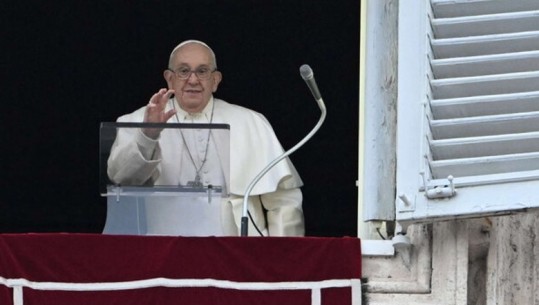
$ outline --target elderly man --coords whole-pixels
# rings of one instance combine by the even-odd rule
[[[229,195],[216,205],[217,213],[207,213],[202,222],[189,224],[188,233],[175,223],[188,221],[182,206],[174,202],[175,198],[157,199],[145,204],[151,234],[180,235],[205,235],[232,236],[239,235],[244,193],[252,179],[268,164],[284,152],[270,125],[263,115],[248,109],[213,97],[222,78],[222,73],[217,70],[216,57],[211,48],[201,41],[189,40],[179,44],[171,53],[168,68],[163,73],[169,89],[161,89],[152,96],[148,104],[132,113],[120,117],[117,122],[230,124],[230,181],[220,173],[222,165],[215,157],[218,153],[209,130],[195,140],[182,132],[168,133],[155,128],[132,131],[120,130],[108,161],[108,176],[116,184],[157,185],[225,185]],[[290,160],[286,158],[269,171],[254,187],[248,200],[250,218],[249,235],[258,235],[257,230],[266,236],[304,236],[304,222],[302,208],[301,180]],[[213,224],[220,224],[208,231],[205,227]]]

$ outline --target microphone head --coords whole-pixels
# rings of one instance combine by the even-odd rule
[[[313,77],[313,72],[309,65],[305,64],[303,64],[300,68],[300,73],[303,79],[305,80],[312,79]]]

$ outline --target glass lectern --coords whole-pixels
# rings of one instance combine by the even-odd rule
[[[221,199],[228,197],[230,158],[229,125],[225,124],[125,123],[111,123],[107,122],[100,125],[100,194],[107,198],[107,215],[103,234],[156,235],[205,236],[221,236]],[[160,130],[160,136],[156,141],[145,136],[144,130]]]

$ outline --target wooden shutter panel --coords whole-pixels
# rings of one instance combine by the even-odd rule
[[[399,63],[399,142],[411,141],[410,131],[421,137],[419,144],[401,144],[396,156],[401,164],[397,169],[397,220],[407,222],[497,214],[539,206],[539,173],[539,1],[523,0],[433,0],[429,2],[413,1],[415,7],[399,7],[406,12],[399,15],[399,62],[416,61],[417,67]],[[412,111],[420,112],[418,123],[409,123],[412,127],[406,127],[407,121],[417,120]],[[409,90],[417,90],[419,94],[408,94]],[[419,73],[408,70],[419,69]]]

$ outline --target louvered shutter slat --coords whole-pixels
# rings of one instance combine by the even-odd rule
[[[431,167],[434,176],[441,178],[452,176],[462,177],[501,174],[508,174],[506,173],[516,174],[519,172],[535,170],[539,170],[539,152],[534,152],[532,153],[526,153],[510,155],[503,155],[475,158],[445,160],[435,161],[431,163]]]
[[[528,11],[522,12],[489,15],[471,16],[452,18],[435,19],[431,22],[433,30],[437,38],[457,37],[474,36],[521,32],[529,31],[533,31],[539,28],[539,11]]]
[[[434,139],[439,139],[458,138],[476,136],[486,136],[504,134],[510,134],[537,131],[539,131],[539,112],[533,112],[529,113],[518,113],[478,117],[460,118],[441,120],[436,120],[431,122],[431,130]]]
[[[539,2],[536,0],[499,0],[489,1],[481,0],[477,1],[465,0],[431,0],[432,9],[437,18],[457,17],[490,14],[494,14],[525,11],[539,10]]]
[[[539,51],[530,51],[526,52],[521,52],[478,56],[462,57],[443,59],[432,60],[431,63],[433,74],[437,79],[454,78],[475,76],[534,71],[539,70]]]
[[[503,155],[532,152],[539,152],[539,132],[504,135],[500,135],[484,137],[474,137],[432,141],[431,146],[433,156],[436,160],[453,159],[499,155]]]
[[[498,34],[482,36],[475,36],[458,38],[434,39],[431,42],[431,46],[435,55],[439,58],[446,58],[485,55],[509,53],[514,52],[534,51],[539,49],[539,31],[533,31],[531,32],[524,32],[505,34]]]
[[[431,109],[436,118],[441,119],[472,117],[514,113],[539,111],[539,91],[527,92],[508,94],[475,96],[462,98],[434,99],[430,102]]]

